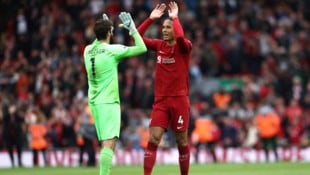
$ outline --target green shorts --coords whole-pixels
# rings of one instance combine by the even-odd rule
[[[120,132],[120,123],[121,119],[120,108],[120,104],[116,103],[109,103],[107,104],[89,105],[90,108],[94,119],[97,134],[98,138],[99,141],[111,139],[116,137],[119,138]]]

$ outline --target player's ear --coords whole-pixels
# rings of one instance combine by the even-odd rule
[[[110,32],[111,36],[113,36],[114,28],[112,25]]]
[[[113,36],[114,29],[113,25],[112,27],[111,25],[111,30],[110,31]]]
[[[108,37],[110,37],[110,39],[113,35],[113,26],[110,31],[108,33]]]

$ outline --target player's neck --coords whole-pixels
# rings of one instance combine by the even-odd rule
[[[108,37],[109,38],[100,40],[100,42],[106,43],[109,44],[110,42],[110,38]]]
[[[176,41],[177,40],[167,40],[166,43],[167,41],[167,45],[171,46],[175,45]]]
[[[100,40],[100,42],[108,44],[110,43],[109,40]]]

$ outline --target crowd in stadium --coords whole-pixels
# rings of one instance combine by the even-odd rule
[[[296,1],[292,0],[186,0],[177,1],[180,9],[179,15],[186,37],[193,42],[192,58],[190,65],[190,80],[191,122],[189,135],[193,146],[200,141],[197,135],[198,119],[204,118],[212,121],[212,135],[208,139],[214,146],[227,147],[259,147],[256,120],[257,115],[263,114],[267,111],[279,116],[279,128],[275,136],[279,146],[291,146],[304,147],[310,145],[310,21],[309,2],[305,0]],[[118,14],[122,11],[130,12],[137,26],[146,18],[153,7],[160,1],[156,0],[64,0],[22,0],[17,2],[11,1],[1,1],[0,14],[0,149],[7,149],[5,145],[20,145],[24,149],[33,148],[30,125],[37,123],[42,124],[46,134],[42,137],[46,142],[46,148],[56,148],[77,147],[86,143],[85,138],[96,143],[96,136],[84,136],[81,127],[92,125],[91,119],[84,120],[89,113],[87,106],[87,82],[83,59],[83,48],[95,39],[92,27],[104,11],[114,21],[115,27],[113,41],[131,46],[132,41],[127,32],[118,27]],[[153,86],[155,59],[154,53],[150,52],[138,57],[128,59],[119,65],[119,81],[122,110],[122,118],[121,135],[119,147],[126,149],[143,149],[147,141],[147,130],[153,97]],[[174,147],[173,136],[168,130],[160,146],[165,147]],[[161,27],[158,21],[148,31],[147,36],[157,38]]]

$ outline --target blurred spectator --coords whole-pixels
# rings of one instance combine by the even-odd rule
[[[191,135],[192,144],[196,147],[195,154],[195,162],[199,164],[199,154],[202,147],[202,146],[211,154],[213,162],[217,162],[217,158],[215,152],[215,144],[219,136],[219,130],[215,123],[213,121],[210,116],[205,115],[200,117],[195,120],[195,127]]]
[[[310,110],[310,83],[309,81],[306,85],[305,90],[303,92],[301,100],[301,105],[306,111]]]
[[[48,143],[46,139],[47,129],[44,122],[45,122],[45,118],[42,112],[39,111],[39,109],[34,109],[33,113],[29,115],[30,121],[28,128],[29,136],[30,147],[32,151],[33,155],[33,165],[35,166],[39,166],[39,152],[41,152],[42,153],[44,165],[48,165],[47,161],[46,152],[46,151],[48,147]]]
[[[147,117],[143,118],[142,119],[142,124],[137,127],[137,131],[140,137],[139,146],[140,144],[141,148],[146,149],[148,141],[150,136],[148,126],[149,128],[149,118],[145,118]]]
[[[301,118],[297,118],[299,117],[295,118],[294,118],[292,122],[289,126],[288,128],[289,140],[290,145],[294,146],[299,147],[302,145],[302,139],[304,131],[304,120]]]
[[[228,110],[228,116],[232,118],[241,119],[241,120],[246,118],[246,116],[244,115],[246,115],[245,111],[242,107],[240,103],[236,101],[234,101],[231,106]]]
[[[289,124],[291,124],[295,122],[295,120],[300,121],[300,119],[302,116],[302,111],[303,113],[301,106],[300,107],[299,103],[297,99],[291,99],[288,106],[286,108],[286,115],[288,119]]]
[[[16,151],[17,155],[17,160],[18,166],[23,167],[22,158],[23,136],[25,124],[24,118],[22,115],[21,110],[15,105],[17,104],[9,104],[8,106],[4,106],[3,111],[3,130],[2,132],[6,148],[8,151],[12,167],[15,167],[15,156],[14,152]]]
[[[255,148],[257,146],[258,142],[258,130],[254,123],[254,121],[255,120],[251,119],[246,121],[245,122],[246,135],[242,146],[244,146],[246,148]]]
[[[87,166],[95,166],[96,164],[95,152],[96,148],[95,146],[97,137],[96,128],[95,130],[94,120],[91,113],[89,106],[87,105],[87,101],[83,102],[82,109],[81,113],[77,120],[76,125],[77,139],[77,143],[79,147],[79,161],[80,165],[84,165],[84,152],[88,153],[87,154]]]
[[[284,98],[280,97],[277,97],[274,101],[273,106],[275,111],[280,118],[281,124],[279,135],[279,141],[278,141],[280,145],[284,146],[288,146],[289,144],[289,128],[290,124],[288,118],[286,114],[286,108]]]
[[[275,157],[275,160],[278,161],[279,159],[277,151],[277,137],[279,132],[280,126],[280,117],[274,112],[270,106],[264,105],[266,106],[261,106],[259,110],[257,115],[255,117],[255,124],[258,130],[258,132],[263,149],[265,153],[265,157],[267,162],[269,161],[269,149],[272,149],[273,152]]]
[[[229,104],[231,100],[231,95],[223,89],[218,90],[220,91],[214,93],[213,96],[213,100],[215,104],[215,107],[220,110],[227,110],[229,106]]]
[[[221,136],[221,143],[224,148],[230,148],[237,147],[240,143],[239,144],[240,140],[238,138],[238,133],[236,125],[235,127],[235,122],[233,119],[229,118],[226,116],[225,115],[222,119],[222,123],[220,124]]]
[[[235,148],[239,146],[241,141],[239,138],[239,135],[238,130],[236,126],[235,120],[224,115],[223,117],[222,115],[221,121],[219,125],[220,131],[221,131],[220,144],[224,149],[224,151],[223,155],[225,161],[227,157],[228,148]]]

